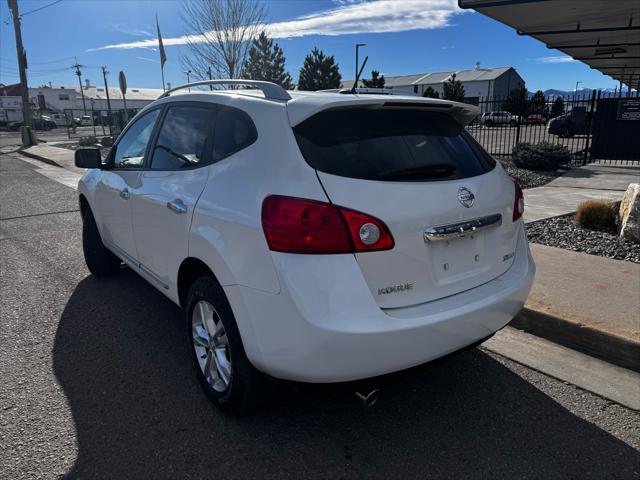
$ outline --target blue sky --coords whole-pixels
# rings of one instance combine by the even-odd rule
[[[474,12],[458,10],[456,0],[374,0],[362,3],[356,0],[267,0],[269,27],[284,51],[288,68],[295,82],[306,54],[315,46],[336,58],[344,80],[354,77],[354,43],[367,43],[361,50],[361,59],[368,54],[369,60],[365,73],[375,68],[387,75],[397,75],[473,68],[477,60],[484,67],[513,66],[525,80],[529,90],[554,88],[564,90],[574,90],[577,81],[582,81],[580,88],[615,88],[614,80],[545,46],[536,40],[518,36],[514,30]],[[175,85],[186,82],[179,57],[188,52],[180,37],[189,33],[180,17],[181,7],[179,0],[64,0],[34,13],[28,13],[51,3],[55,0],[18,0],[23,15],[22,32],[29,63],[28,78],[31,87],[51,82],[55,85],[73,85],[78,81],[71,66],[75,57],[83,65],[82,74],[94,84],[103,82],[99,66],[105,65],[110,71],[109,82],[117,85],[117,72],[124,69],[130,87],[161,87],[159,57],[155,41],[155,14],[159,19],[168,59],[165,68],[165,79]],[[0,0],[0,83],[18,82],[14,33],[6,0]]]

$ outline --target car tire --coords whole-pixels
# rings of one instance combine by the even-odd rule
[[[511,120],[509,123],[509,124],[511,127],[515,127],[517,124],[518,123],[514,120]]]
[[[494,126],[494,122],[491,120],[489,120],[485,122],[485,126],[490,128]]]
[[[573,136],[573,134],[571,130],[568,126],[562,126],[564,127],[560,127],[558,135],[562,138],[569,138]]]
[[[83,223],[83,250],[86,264],[90,272],[97,277],[113,276],[121,270],[121,260],[105,247],[101,239],[99,231],[94,216],[89,208],[84,214]]]
[[[192,358],[199,383],[213,404],[226,413],[237,415],[248,414],[268,397],[269,382],[267,377],[256,369],[247,358],[234,315],[225,293],[219,283],[211,276],[204,276],[197,279],[191,286],[187,295],[186,308],[186,320],[188,340],[191,347]]]

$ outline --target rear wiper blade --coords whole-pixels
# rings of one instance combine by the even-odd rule
[[[435,165],[411,167],[383,172],[376,177],[380,180],[397,179],[405,178],[406,179],[424,179],[445,178],[450,176],[454,172],[456,168],[449,164],[435,164]]]

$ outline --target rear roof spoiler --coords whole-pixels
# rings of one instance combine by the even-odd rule
[[[461,125],[465,126],[472,122],[480,113],[479,107],[463,103],[422,98],[395,100],[388,96],[381,98],[373,98],[369,95],[365,98],[346,95],[339,95],[334,101],[314,102],[307,103],[310,97],[297,98],[287,103],[287,109],[291,126],[297,125],[308,118],[322,111],[330,109],[363,107],[378,108],[396,108],[421,109],[441,112],[449,114]]]

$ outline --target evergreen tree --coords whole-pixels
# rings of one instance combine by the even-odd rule
[[[253,40],[248,54],[248,58],[243,68],[242,77],[254,80],[259,80],[272,82],[282,86],[284,88],[289,90],[292,86],[292,79],[289,73],[285,69],[285,58],[282,49],[270,39],[267,36],[263,30],[258,37]]]
[[[529,113],[538,114],[546,114],[546,98],[544,94],[541,90],[537,90],[534,94],[529,101]]]
[[[380,75],[379,71],[375,70],[371,70],[371,80],[365,79],[361,80],[365,88],[384,88],[385,84],[385,80],[384,75]]]
[[[465,96],[465,92],[464,87],[460,81],[456,80],[456,74],[452,74],[450,78],[443,84],[443,98],[447,100],[457,101],[460,102],[464,101]]]
[[[552,117],[556,117],[563,114],[564,112],[564,100],[562,97],[558,96],[554,101],[551,108],[551,115]]]
[[[431,98],[439,98],[439,93],[430,86],[428,86],[426,90],[424,92],[422,96],[424,97]]]
[[[521,85],[521,87],[513,89],[510,91],[504,103],[502,108],[507,111],[514,115],[522,115],[525,113],[526,107],[527,91],[525,87]]]
[[[327,56],[321,51],[314,47],[311,53],[305,57],[303,66],[300,71],[298,83],[298,90],[316,91],[318,90],[339,88],[341,79],[338,66],[335,62],[334,56]]]

